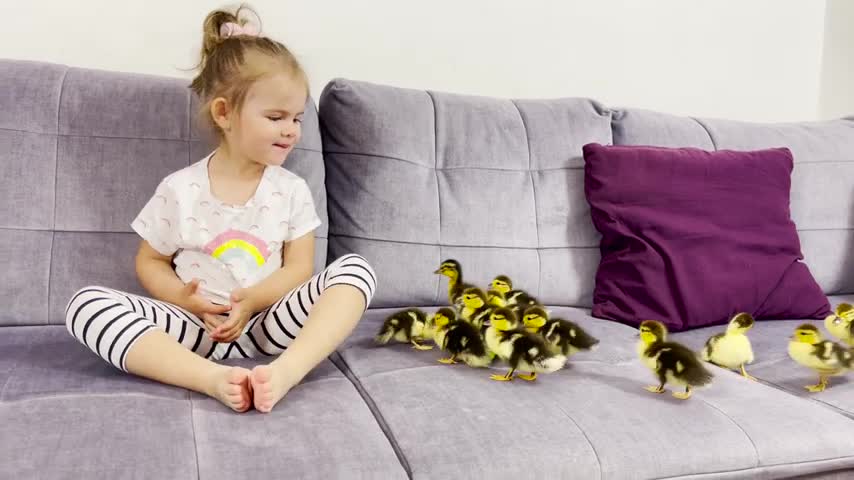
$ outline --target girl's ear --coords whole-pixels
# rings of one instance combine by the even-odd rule
[[[223,97],[218,97],[211,101],[210,108],[211,117],[216,125],[223,131],[230,131],[232,124],[232,118],[233,110],[226,99]]]

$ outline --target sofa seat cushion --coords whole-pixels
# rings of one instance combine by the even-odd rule
[[[764,384],[750,382],[735,375],[720,374],[711,387],[699,391],[688,402],[646,392],[642,387],[654,382],[651,374],[634,358],[635,329],[619,324],[593,319],[577,309],[550,307],[555,314],[573,319],[601,340],[600,349],[573,357],[568,368],[530,383],[518,380],[508,383],[490,381],[489,374],[504,371],[499,365],[489,371],[438,364],[439,351],[419,352],[404,344],[376,347],[371,338],[389,310],[370,310],[350,342],[340,350],[341,361],[352,371],[407,463],[414,478],[442,478],[475,475],[491,478],[686,478],[704,474],[703,478],[772,478],[854,468],[854,422],[835,411]]]
[[[325,361],[287,395],[272,413],[234,413],[218,402],[200,394],[127,375],[106,364],[69,335],[64,326],[0,327],[0,423],[3,437],[0,459],[4,478],[176,478],[229,479],[247,476],[262,478],[369,478],[406,478],[406,474],[384,434],[352,383],[330,361]],[[226,362],[251,367],[259,362],[251,359]]]

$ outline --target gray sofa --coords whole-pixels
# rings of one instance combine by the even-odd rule
[[[71,294],[84,285],[101,284],[142,294],[131,264],[138,240],[128,225],[163,176],[200,158],[212,145],[189,121],[196,107],[185,81],[18,61],[0,61],[0,264],[6,268],[0,301],[0,478],[382,478],[752,479],[757,478],[854,478],[854,382],[841,378],[822,394],[807,394],[801,387],[815,378],[786,357],[786,340],[797,321],[760,321],[751,334],[758,361],[748,370],[762,381],[752,382],[716,368],[716,382],[685,402],[643,391],[651,376],[635,358],[635,329],[588,316],[599,247],[583,194],[582,145],[588,142],[745,149],[786,145],[796,154],[791,207],[808,264],[833,303],[854,299],[854,120],[773,125],[687,118],[640,110],[614,110],[587,99],[515,101],[401,89],[343,80],[332,81],[320,96],[320,114],[308,107],[302,141],[286,165],[309,181],[324,225],[318,232],[317,266],[348,252],[362,253],[376,269],[380,286],[371,309],[345,344],[295,388],[271,414],[233,414],[215,400],[120,373],[77,343],[65,330],[63,310]],[[432,273],[444,257],[461,260],[467,280],[480,283],[505,272],[560,314],[579,322],[602,341],[598,350],[573,357],[570,367],[534,382],[493,383],[486,371],[437,364],[438,352],[417,352],[405,346],[374,347],[372,337],[386,314],[402,306],[436,307],[444,302],[446,282]],[[676,334],[677,338],[696,347],[721,326]]]

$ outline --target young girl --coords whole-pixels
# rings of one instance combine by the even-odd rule
[[[301,137],[300,125],[308,93],[307,77],[291,52],[280,43],[259,35],[257,27],[240,19],[243,7],[236,12],[214,11],[205,18],[200,71],[190,86],[203,101],[203,113],[219,136],[219,148],[200,161],[166,177],[131,226],[142,238],[135,262],[139,280],[153,298],[142,297],[99,286],[84,287],[73,296],[66,309],[66,325],[72,335],[105,360],[123,371],[207,394],[240,413],[253,407],[266,413],[317,364],[329,355],[355,327],[375,292],[377,278],[363,257],[349,254],[334,261],[322,272],[313,276],[314,229],[320,225],[306,181],[280,167]],[[274,361],[250,370],[220,365],[211,360],[279,355]]]

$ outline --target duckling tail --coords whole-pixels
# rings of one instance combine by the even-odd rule
[[[703,386],[712,382],[713,374],[701,364],[697,364],[695,368],[688,369],[685,373],[686,377],[685,379],[689,385],[697,387]]]
[[[384,325],[380,332],[376,335],[374,339],[376,343],[381,344],[387,344],[392,338],[394,333],[392,328],[388,325]]]
[[[535,367],[537,372],[544,373],[553,373],[563,368],[567,361],[567,357],[564,355],[555,355],[550,357],[536,359],[533,364]]]

